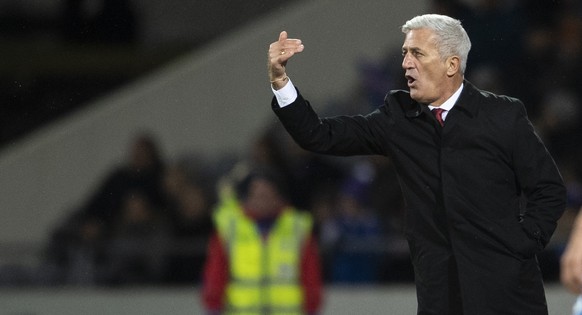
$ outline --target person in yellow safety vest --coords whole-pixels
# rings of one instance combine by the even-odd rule
[[[203,302],[208,314],[271,315],[317,314],[320,308],[322,297],[322,285],[320,263],[316,242],[312,234],[312,220],[309,214],[295,209],[288,204],[282,182],[275,172],[267,170],[255,170],[237,185],[236,196],[228,195],[221,196],[232,200],[221,200],[214,216],[216,232],[209,242],[207,260],[205,265],[203,283]]]

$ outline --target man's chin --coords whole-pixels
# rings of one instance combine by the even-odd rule
[[[410,95],[411,99],[418,103],[427,105],[432,103],[432,101],[422,97],[422,96],[417,93],[412,93],[411,91]]]
[[[410,95],[410,97],[414,100],[418,102],[419,102],[420,96],[418,92],[419,91],[413,88],[411,88],[409,89]]]

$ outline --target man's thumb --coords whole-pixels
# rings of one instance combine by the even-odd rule
[[[282,42],[286,40],[287,40],[288,36],[287,32],[286,31],[282,31],[279,36],[279,40],[277,41]]]

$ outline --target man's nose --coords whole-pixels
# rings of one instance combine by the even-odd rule
[[[411,59],[408,54],[406,54],[403,56],[402,67],[404,69],[409,69],[413,67],[413,63]]]

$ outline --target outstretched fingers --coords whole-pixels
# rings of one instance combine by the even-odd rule
[[[270,59],[272,64],[273,63],[285,64],[294,54],[302,52],[304,50],[304,46],[301,40],[299,39],[288,38],[288,35],[286,31],[282,31],[279,35],[278,40],[270,45],[269,54]]]
[[[283,30],[280,34],[278,43],[279,41],[281,51],[281,55],[285,55],[287,54],[292,56],[293,54],[302,52],[304,49],[304,45],[303,45],[301,40],[300,39],[288,38],[287,32]]]

